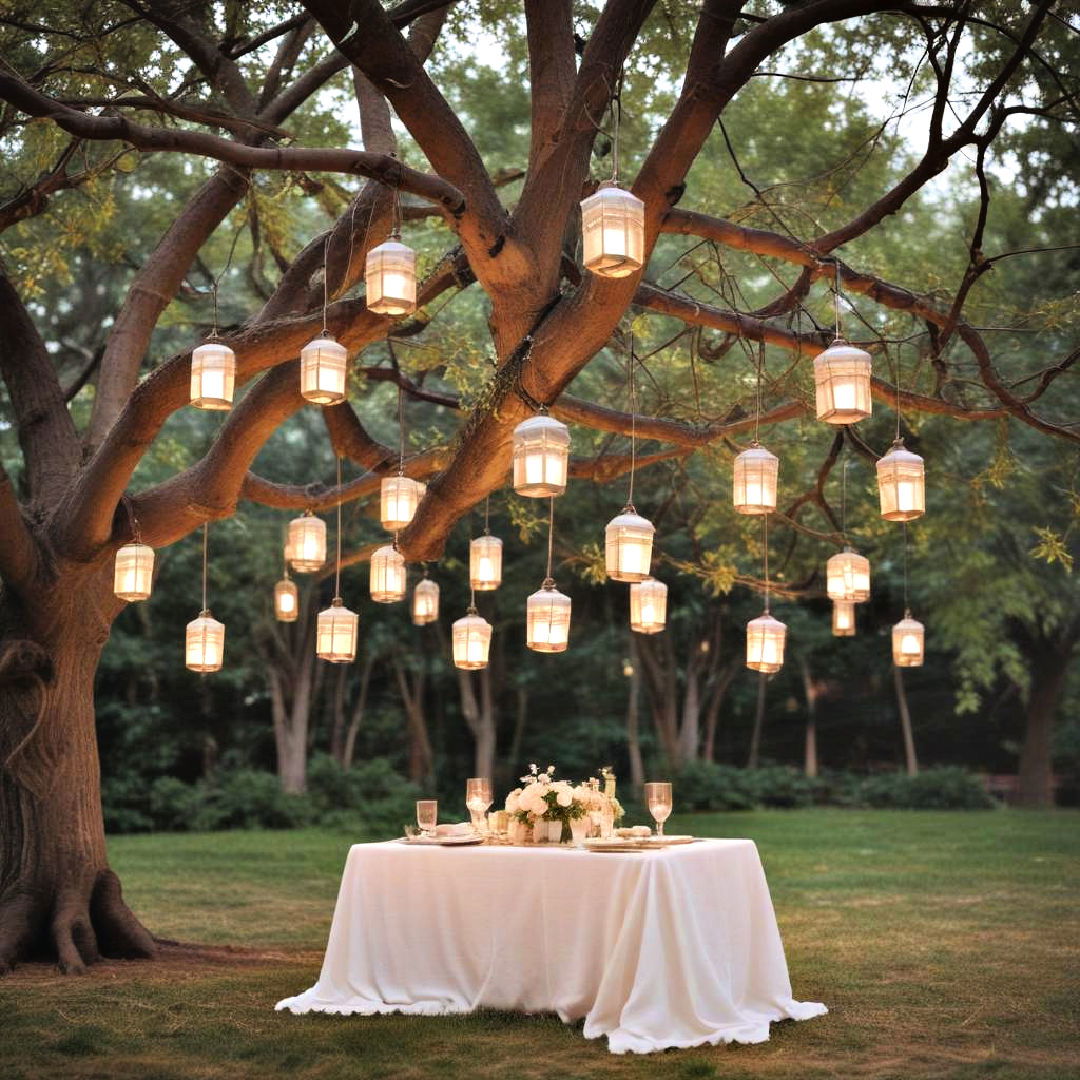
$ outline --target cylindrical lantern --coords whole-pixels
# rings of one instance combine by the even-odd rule
[[[119,547],[116,553],[114,567],[114,592],[117,597],[126,601],[140,601],[150,597],[152,590],[152,581],[154,562],[154,549],[140,542],[129,542]]]
[[[925,629],[923,624],[911,617],[910,611],[906,611],[903,619],[892,627],[892,647],[894,664],[898,667],[919,667],[923,665]]]
[[[329,607],[318,613],[316,627],[316,654],[319,658],[336,663],[346,663],[354,660],[356,653],[359,616],[344,606],[341,597],[334,597]]]
[[[501,583],[502,575],[502,561],[503,545],[501,539],[487,534],[470,540],[469,578],[471,587],[477,591],[491,591],[497,589]]]
[[[651,634],[663,631],[666,625],[666,617],[668,588],[666,584],[651,577],[641,581],[630,584],[630,624],[633,631],[640,633]]]
[[[840,338],[814,359],[815,398],[817,419],[838,425],[854,423],[871,416],[871,383],[872,361],[870,354],[849,344]]]
[[[924,461],[922,457],[906,449],[902,439],[897,439],[889,450],[876,464],[881,513],[882,518],[894,521],[909,521],[925,514],[925,486]]]
[[[568,428],[560,422],[546,415],[537,415],[518,424],[513,432],[513,471],[515,492],[523,496],[540,498],[561,495],[566,488],[570,440]]]
[[[648,520],[638,515],[632,506],[626,506],[622,512],[608,523],[605,529],[605,561],[607,576],[617,581],[640,582],[649,577],[655,528]]]
[[[205,673],[218,671],[222,668],[225,636],[225,626],[213,618],[209,610],[204,609],[197,618],[188,623],[186,627],[185,649],[186,667],[193,671]]]
[[[456,667],[467,670],[477,670],[487,667],[492,625],[478,615],[475,608],[470,608],[465,616],[452,623],[452,639],[453,659]]]
[[[381,479],[381,521],[385,530],[395,532],[405,528],[411,521],[421,500],[426,492],[426,484],[405,476],[388,476]]]
[[[307,401],[324,406],[338,404],[345,400],[347,376],[347,351],[341,344],[337,343],[331,334],[325,332],[301,349],[301,394]]]
[[[374,313],[396,316],[408,314],[416,309],[417,289],[416,252],[403,244],[394,236],[388,241],[370,250],[367,256],[365,271],[367,308]]]
[[[297,585],[287,577],[280,580],[275,584],[273,597],[275,618],[279,621],[286,622],[297,621],[299,605]]]
[[[615,278],[627,276],[640,268],[643,262],[644,242],[644,203],[630,192],[622,189],[609,182],[601,186],[596,193],[581,201],[583,249],[583,262],[587,269],[601,276]]]
[[[864,602],[870,598],[870,561],[847,546],[844,551],[833,556],[827,561],[826,576],[827,595],[834,601]]]
[[[316,572],[322,568],[326,560],[326,526],[323,520],[309,513],[289,521],[285,553],[285,558],[295,571],[303,573]]]
[[[752,670],[768,673],[774,673],[780,670],[783,665],[787,626],[767,613],[750,621],[747,625],[746,656],[746,666]]]
[[[560,593],[551,579],[546,579],[540,589],[527,598],[526,621],[526,645],[530,650],[549,653],[564,652],[567,648],[571,617],[572,598]]]
[[[855,605],[853,601],[837,600],[833,602],[832,623],[832,635],[837,636],[852,636],[856,634]]]
[[[777,502],[778,458],[765,448],[754,442],[749,448],[743,451],[735,458],[733,472],[733,499],[735,511],[748,515],[760,515],[775,512]]]
[[[415,625],[424,625],[436,622],[439,614],[440,590],[438,583],[424,577],[414,588],[412,604],[412,620]]]
[[[190,383],[190,400],[192,405],[207,410],[227,410],[231,408],[234,393],[236,360],[233,350],[219,341],[209,341],[193,349],[191,360]]]
[[[393,545],[385,545],[380,547],[372,554],[370,562],[370,594],[372,599],[381,603],[391,603],[401,601],[406,596],[406,572],[405,559]]]

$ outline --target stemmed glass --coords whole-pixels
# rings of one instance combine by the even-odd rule
[[[672,794],[672,784],[668,782],[651,782],[644,785],[646,802],[648,808],[657,825],[657,835],[662,838],[664,822],[670,817],[673,805]]]
[[[466,806],[469,811],[473,826],[477,831],[484,832],[485,814],[493,802],[493,787],[490,778],[468,778],[466,792]]]
[[[435,834],[438,815],[438,800],[417,800],[416,805],[416,814],[418,826],[424,836],[431,836]]]

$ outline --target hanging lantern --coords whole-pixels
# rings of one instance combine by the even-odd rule
[[[777,503],[778,458],[755,441],[735,458],[733,472],[733,498],[735,510],[739,513],[749,515],[769,514],[775,511]]]
[[[561,495],[566,488],[570,438],[567,426],[542,413],[519,423],[513,433],[513,472],[515,493],[528,497],[545,497]]]
[[[185,644],[186,667],[193,671],[205,673],[218,671],[222,668],[225,634],[225,626],[213,618],[209,610],[204,608],[197,618],[187,624]]]
[[[487,534],[470,540],[469,578],[471,587],[478,591],[491,591],[497,589],[501,583],[502,575],[502,561],[503,545],[501,539]]]
[[[642,267],[644,246],[644,203],[630,192],[606,182],[592,195],[581,201],[583,252],[583,263],[587,269],[601,276],[615,278],[627,276]]]
[[[639,633],[652,634],[663,631],[666,626],[666,617],[668,588],[666,584],[653,578],[649,577],[642,581],[632,583],[630,587],[630,624],[632,630]]]
[[[150,597],[152,590],[152,580],[155,554],[153,548],[138,541],[133,541],[120,546],[116,553],[114,565],[114,592],[117,597],[126,601],[140,601]]]
[[[608,523],[605,529],[605,561],[607,576],[617,581],[640,582],[649,577],[655,528],[648,520],[638,515],[632,505],[628,505],[622,512]]]
[[[297,621],[299,605],[297,585],[290,579],[286,577],[275,584],[273,596],[275,617],[278,621],[287,622]]]
[[[231,408],[234,393],[236,360],[233,350],[221,342],[211,340],[195,348],[192,352],[190,378],[190,403],[196,407],[208,410],[227,410]]]
[[[406,594],[406,570],[404,558],[393,545],[385,545],[380,547],[372,554],[370,562],[370,594],[372,599],[381,603],[391,603],[403,600]]]
[[[752,670],[771,674],[779,671],[783,664],[787,628],[785,624],[775,619],[766,611],[763,615],[750,621],[747,625],[746,656],[746,666]]]
[[[846,547],[844,551],[828,558],[826,572],[826,581],[827,595],[834,601],[864,602],[870,598],[870,565],[868,559],[858,554],[851,547]]]
[[[313,403],[326,406],[344,402],[346,395],[347,369],[347,351],[325,328],[320,335],[301,349],[301,394],[307,400]]]
[[[340,596],[335,596],[329,607],[318,613],[316,627],[316,654],[319,658],[336,663],[346,663],[354,660],[356,653],[359,615],[345,607]]]
[[[425,577],[417,583],[414,589],[412,604],[412,620],[415,625],[424,625],[436,622],[439,614],[440,589],[437,583]]]
[[[894,521],[908,521],[922,516],[925,512],[925,488],[924,461],[922,457],[906,449],[902,439],[898,438],[887,453],[876,464],[881,513],[882,518]]]
[[[837,636],[852,636],[856,633],[855,610],[854,601],[836,600],[833,602],[832,623],[832,635]]]
[[[839,338],[814,359],[814,376],[817,419],[833,424],[851,424],[871,416],[871,384],[872,362],[870,354]]]
[[[526,645],[530,650],[548,653],[564,652],[567,648],[571,617],[572,599],[558,591],[553,580],[548,578],[543,583],[540,589],[527,598],[526,617]]]
[[[320,570],[326,562],[326,526],[324,521],[307,511],[304,515],[289,522],[285,552],[285,558],[296,572],[311,573]]]
[[[365,271],[367,309],[375,313],[396,316],[406,315],[417,308],[417,286],[416,251],[401,243],[395,234],[386,242],[370,250],[367,256]]]
[[[470,607],[466,615],[452,623],[452,644],[454,665],[458,668],[468,670],[478,670],[487,666],[492,628],[491,624],[478,615],[475,607]]]
[[[892,627],[892,647],[894,664],[898,667],[921,667],[923,663],[925,630],[924,625],[911,617],[910,611],[905,611],[905,617]]]
[[[411,521],[421,500],[426,492],[426,484],[408,477],[399,475],[383,477],[381,481],[381,521],[385,530],[395,532],[405,528]]]

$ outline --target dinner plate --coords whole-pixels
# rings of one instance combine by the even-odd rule
[[[473,835],[466,836],[424,837],[417,837],[413,838],[405,837],[399,838],[399,842],[413,845],[426,846],[470,846],[484,843],[484,837]]]

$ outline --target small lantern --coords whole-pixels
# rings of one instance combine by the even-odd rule
[[[856,632],[855,605],[854,601],[837,600],[833,601],[832,623],[832,635],[837,636],[854,636]]]
[[[491,591],[497,589],[501,583],[502,575],[502,561],[503,545],[501,539],[485,534],[470,541],[469,572],[470,586],[477,591]]]
[[[854,423],[871,416],[871,383],[872,361],[870,354],[839,338],[814,359],[814,376],[817,419],[838,425]]]
[[[735,458],[733,472],[733,500],[735,509],[739,514],[754,515],[768,514],[775,511],[777,503],[778,458],[755,441]]]
[[[644,203],[631,193],[609,182],[602,185],[596,193],[581,202],[583,250],[583,263],[587,269],[601,276],[615,278],[630,275],[642,266],[644,246]]]
[[[750,621],[747,625],[746,656],[746,664],[749,669],[771,674],[779,671],[783,663],[787,628],[785,624],[775,619],[766,611],[763,615]]]
[[[622,512],[608,523],[605,529],[605,562],[607,575],[615,581],[643,582],[650,574],[653,540],[656,528],[650,522],[637,514],[633,506],[628,505]]]
[[[629,658],[624,658],[622,662],[622,672],[625,677],[633,677],[635,668]]]
[[[561,495],[566,488],[570,439],[568,428],[560,422],[546,415],[537,415],[518,424],[513,432],[513,475],[515,492],[522,496],[539,498]]]
[[[209,341],[193,349],[191,360],[190,385],[190,403],[199,408],[209,410],[227,410],[231,408],[234,393],[236,360],[232,349],[219,341]]]
[[[356,654],[359,616],[344,606],[341,596],[334,596],[330,607],[318,613],[316,627],[316,654],[319,658],[336,663],[345,663],[353,661]]]
[[[385,530],[395,532],[405,528],[411,521],[421,500],[426,492],[426,484],[405,476],[388,476],[381,479],[381,521]]]
[[[306,345],[301,351],[301,394],[307,400],[313,403],[326,406],[344,402],[346,395],[347,369],[347,351],[341,344],[337,343],[331,334],[324,330],[321,335]]]
[[[367,256],[365,271],[367,308],[374,313],[395,316],[406,315],[417,308],[417,286],[416,251],[403,244],[395,234],[386,242],[370,250]]]
[[[666,626],[666,617],[668,588],[666,584],[650,577],[638,582],[632,583],[630,587],[630,624],[632,630],[639,633],[652,634],[663,631]]]
[[[225,626],[213,618],[209,609],[203,609],[197,618],[187,624],[185,644],[186,667],[193,671],[205,673],[218,671],[222,668],[225,634]]]
[[[924,461],[922,457],[906,449],[902,439],[897,438],[887,453],[876,464],[881,513],[882,518],[894,521],[910,521],[925,514],[925,488]]]
[[[415,625],[426,625],[436,622],[439,614],[440,589],[437,583],[425,577],[417,583],[414,589],[412,604],[412,620]]]
[[[406,594],[406,574],[405,559],[393,545],[385,545],[380,547],[372,554],[370,562],[370,594],[372,599],[381,603],[393,603],[403,600]]]
[[[826,572],[826,587],[829,598],[835,601],[864,602],[870,598],[870,565],[868,559],[858,554],[851,547],[846,547],[844,551],[828,558]]]
[[[925,632],[924,625],[911,617],[910,611],[906,611],[903,619],[892,627],[892,648],[894,665],[898,667],[921,667],[924,659],[924,642]]]
[[[294,570],[301,573],[311,573],[320,570],[326,561],[326,527],[325,522],[308,511],[304,515],[289,522],[285,552],[285,557]]]
[[[286,622],[297,621],[299,605],[297,585],[286,576],[275,584],[273,593],[275,618],[279,621]]]
[[[116,553],[114,567],[114,592],[117,597],[126,601],[140,601],[150,597],[152,590],[152,580],[155,554],[153,548],[138,541],[133,541],[120,546]]]
[[[530,650],[548,653],[564,652],[567,648],[571,617],[572,599],[558,591],[553,580],[549,578],[542,583],[541,589],[527,597],[526,624],[526,645]]]
[[[491,624],[478,615],[475,607],[470,607],[466,615],[452,623],[452,643],[454,664],[458,668],[468,670],[478,670],[487,666],[492,628]]]

